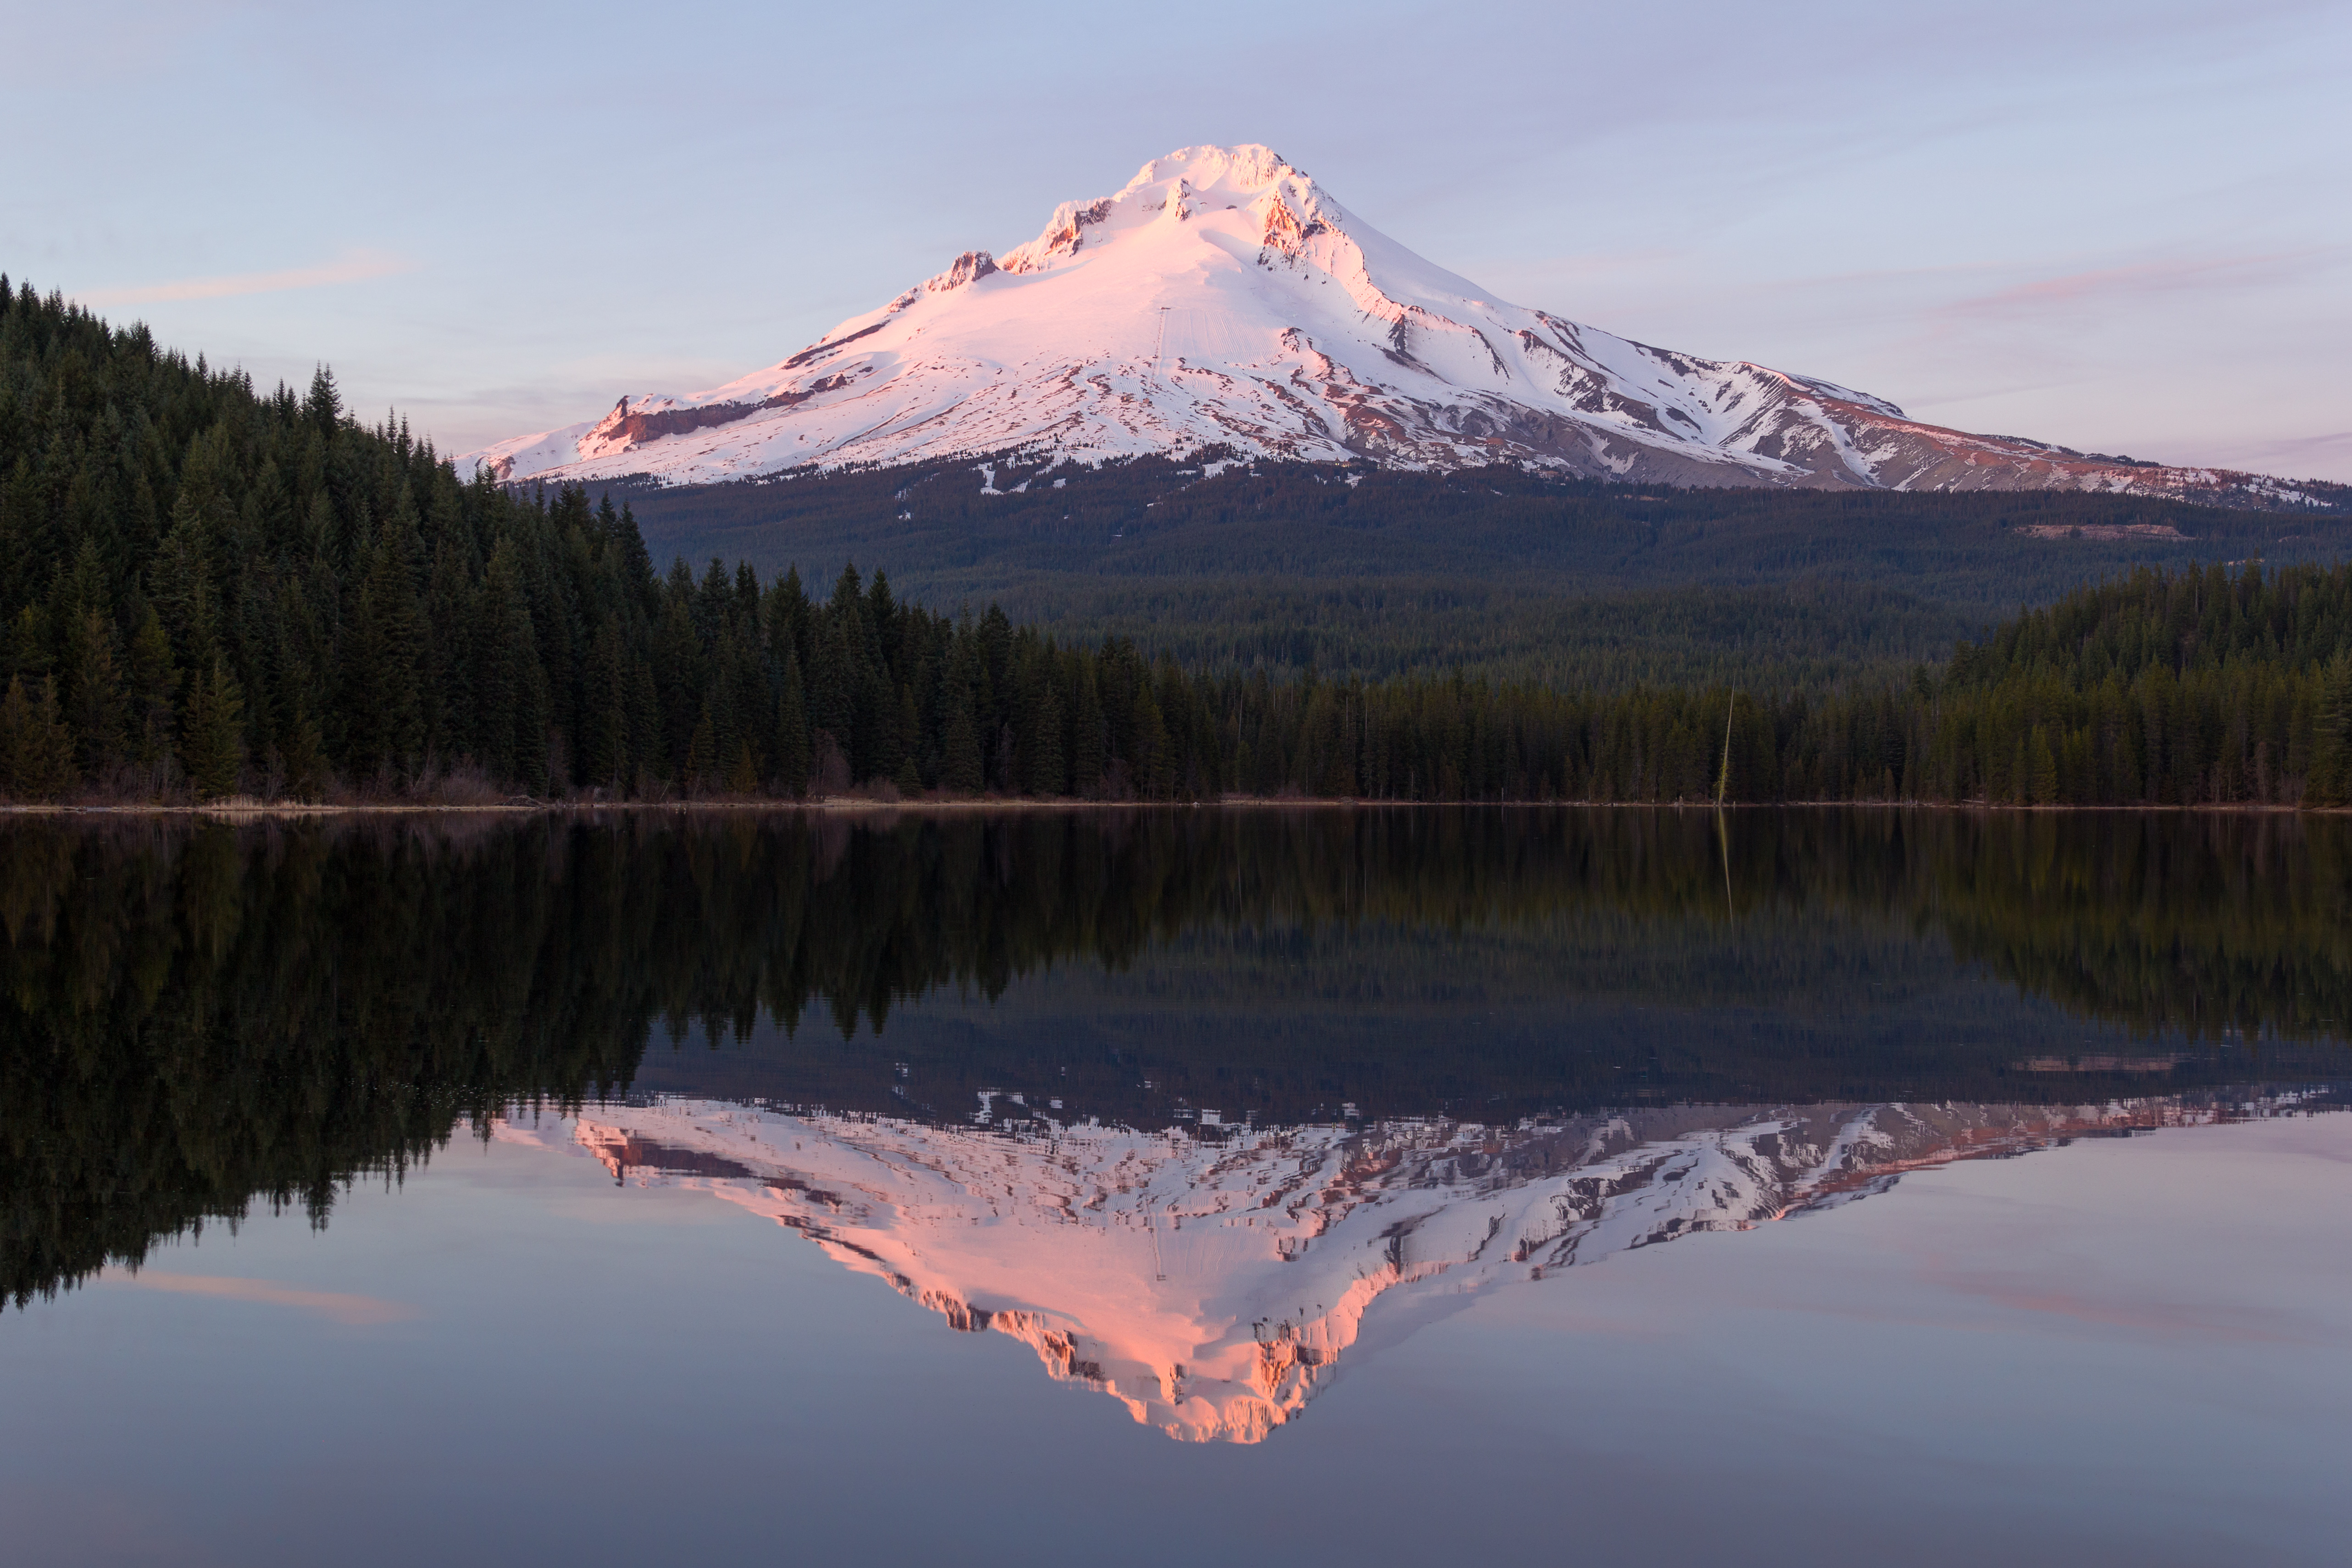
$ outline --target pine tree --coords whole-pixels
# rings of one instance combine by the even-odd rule
[[[649,660],[640,655],[631,656],[627,698],[632,766],[631,785],[633,791],[642,796],[663,773],[660,747],[662,727],[656,684]]]
[[[1080,663],[1070,758],[1071,790],[1077,795],[1091,797],[1099,793],[1106,763],[1105,720],[1092,660]]]
[[[860,668],[855,684],[856,702],[852,729],[855,744],[850,748],[854,778],[861,779],[891,777],[904,753],[898,727],[898,706],[886,669],[877,661]]]
[[[1041,692],[1033,721],[1026,758],[1026,782],[1032,794],[1054,798],[1066,792],[1067,781],[1062,740],[1062,719],[1059,701],[1051,685],[1046,685]]]
[[[561,785],[553,777],[549,680],[528,636],[528,614],[524,615],[525,638],[518,656],[520,666],[515,727],[515,765],[513,777],[529,791],[537,795]]]
[[[362,779],[380,776],[401,780],[412,776],[419,761],[424,737],[418,686],[423,640],[423,617],[408,560],[408,535],[396,517],[379,538],[357,599],[343,666],[348,757],[353,772]]]
[[[959,691],[953,701],[943,743],[942,782],[950,790],[967,795],[981,794],[984,785],[982,751],[970,692]]]
[[[919,711],[912,685],[901,685],[898,689],[898,731],[902,739],[902,756],[893,777],[904,793],[917,793],[922,789],[924,738]],[[914,779],[911,789],[905,781]]]
[[[811,729],[833,735],[835,744],[846,750],[853,737],[855,717],[848,655],[841,619],[830,613],[822,618],[814,636],[813,663],[807,673],[806,701]]]
[[[778,705],[775,747],[777,785],[785,795],[798,799],[807,789],[811,761],[811,742],[797,656],[787,649]]]
[[[72,737],[58,715],[53,689],[46,677],[28,683],[23,674],[11,674],[5,696],[0,696],[0,794],[16,800],[52,800],[65,794],[74,786]]]
[[[693,727],[705,682],[701,644],[693,619],[694,586],[691,573],[682,559],[676,560],[661,591],[661,611],[654,634],[653,665],[664,727],[661,739],[661,766],[667,778],[684,779]]]
[[[2048,805],[2055,802],[2058,795],[2058,769],[2056,758],[2045,727],[2037,726],[2032,728],[2029,747],[2030,794],[2034,805]]]
[[[78,765],[81,777],[104,781],[122,761],[124,695],[114,649],[115,634],[110,622],[94,602],[71,618],[68,630],[63,672],[66,678],[65,717],[75,737]]]
[[[326,491],[322,487],[314,496],[303,526],[303,548],[322,557],[331,557],[336,554],[340,530],[333,505]]]
[[[48,618],[38,604],[26,604],[9,625],[7,642],[7,673],[32,678],[49,674],[54,662],[50,648]]]
[[[1175,760],[1161,710],[1146,687],[1139,692],[1138,701],[1138,733],[1136,763],[1139,785],[1147,799],[1166,799],[1172,791],[1175,777]]]
[[[469,752],[476,729],[474,676],[480,662],[473,644],[474,622],[467,612],[471,596],[470,570],[456,541],[445,536],[433,548],[432,580],[424,602],[428,674],[425,680],[425,745],[427,751],[445,758]],[[453,528],[460,525],[443,519],[436,526]]]
[[[297,800],[314,801],[323,799],[329,785],[330,770],[320,727],[298,699],[288,727],[288,739],[283,757],[287,794]]]
[[[719,779],[716,759],[717,739],[709,706],[706,702],[692,731],[685,771],[685,783],[689,793],[699,793],[713,787]]]
[[[207,666],[217,651],[219,613],[210,570],[210,542],[203,519],[189,491],[184,487],[173,507],[170,527],[148,571],[149,597],[160,613],[171,643],[194,670]]]
[[[485,650],[477,676],[477,757],[494,777],[538,789],[544,763],[544,709],[535,635],[520,578],[520,552],[511,539],[500,541],[488,561],[478,614],[477,647]]]
[[[780,663],[790,657],[805,666],[811,653],[807,641],[812,606],[803,589],[797,569],[793,564],[780,581],[772,582],[764,598],[762,618],[772,658]]]
[[[225,660],[216,656],[208,673],[202,673],[193,681],[184,725],[182,763],[200,799],[215,800],[236,793],[243,763],[242,727],[244,699],[239,685],[229,675]]]
[[[2305,799],[2317,805],[2339,805],[2352,799],[2352,652],[2338,652],[2321,671],[2314,725],[2313,757]]]
[[[751,752],[755,777],[764,777],[771,758],[773,696],[762,663],[757,627],[759,600],[755,579],[747,596],[742,591],[742,580],[739,575],[739,620],[729,634],[725,656],[729,671],[730,729],[743,741]]]
[[[625,789],[629,770],[629,717],[626,666],[617,617],[606,617],[594,636],[587,675],[586,729],[582,747],[583,778],[618,793]]]
[[[152,770],[171,755],[176,725],[175,701],[181,680],[163,622],[152,604],[146,604],[131,640],[128,660],[127,723],[131,758],[141,768]]]
[[[342,423],[343,413],[335,381],[331,370],[321,362],[314,370],[314,374],[304,406],[304,415],[321,436],[332,436]]]

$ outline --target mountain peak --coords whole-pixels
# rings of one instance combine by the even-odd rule
[[[1019,449],[1083,461],[1224,446],[1247,457],[1449,469],[1510,462],[1571,475],[1650,483],[1925,489],[2061,488],[2278,502],[2293,497],[2255,476],[2123,464],[2019,438],[1968,434],[1912,421],[1893,402],[1815,377],[1660,350],[1507,301],[1414,254],[1355,216],[1268,146],[1185,147],[1147,162],[1113,195],[1060,204],[1035,237],[1001,256],[968,249],[932,277],[765,369],[704,392],[626,395],[602,419],[504,442],[458,459],[500,478],[651,476],[698,483],[855,464],[894,465]]]
[[[1094,230],[1097,241],[1118,230],[1157,223],[1182,224],[1205,212],[1244,212],[1260,227],[1265,242],[1293,253],[1301,230],[1338,226],[1338,214],[1307,176],[1261,144],[1234,147],[1200,146],[1181,149],[1144,164],[1124,187],[1109,197],[1060,204],[1037,237],[1006,255],[999,265],[1010,274],[1038,274],[1078,255]]]
[[[1156,195],[1161,200],[1191,198],[1214,200],[1239,205],[1286,190],[1303,195],[1314,193],[1313,179],[1263,144],[1249,143],[1233,147],[1200,146],[1183,148],[1145,163],[1112,201]]]

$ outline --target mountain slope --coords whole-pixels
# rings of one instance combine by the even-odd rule
[[[2299,494],[2276,480],[2088,455],[2019,438],[1965,434],[1910,420],[1894,403],[1814,378],[1669,352],[1500,299],[1389,240],[1264,146],[1186,148],[1147,164],[1113,197],[1061,205],[1037,237],[1002,257],[967,251],[942,272],[769,368],[705,392],[624,397],[601,419],[500,443],[458,459],[500,478],[650,476],[703,483],[816,465],[885,465],[1014,451],[1085,459],[1223,448],[1244,456],[1446,469],[1517,461],[1568,474],[1652,483],[1955,490],[2066,488],[2139,495],[2242,497],[2294,505]]]

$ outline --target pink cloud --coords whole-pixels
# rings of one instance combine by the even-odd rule
[[[364,1327],[407,1320],[419,1315],[415,1306],[363,1295],[312,1291],[265,1280],[162,1272],[110,1270],[105,1278],[109,1283],[147,1290],[280,1306],[316,1312],[345,1326]]]
[[[415,263],[389,253],[369,250],[352,250],[331,262],[320,266],[268,272],[218,276],[84,292],[77,297],[80,303],[92,308],[224,298],[278,292],[348,283],[414,270]]]
[[[2049,1281],[2027,1276],[1939,1270],[1927,1271],[1925,1278],[1958,1294],[1972,1297],[2015,1312],[2059,1317],[2091,1326],[2207,1341],[2235,1343],[2306,1343],[2309,1338],[2284,1322],[2242,1322],[2249,1314],[2225,1305],[2210,1312],[2185,1303],[2139,1299],[2100,1301],[2053,1287]]]
[[[1930,314],[1947,318],[2012,319],[2085,303],[2138,298],[2157,295],[2231,288],[2276,282],[2298,271],[2315,255],[2308,251],[2189,261],[2152,262],[2064,273],[1937,306]]]

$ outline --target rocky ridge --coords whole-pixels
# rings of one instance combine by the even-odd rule
[[[1774,485],[1922,490],[2071,489],[2269,506],[2318,505],[2322,497],[2285,482],[2231,471],[2162,466],[2007,436],[1966,434],[1910,419],[1893,402],[1817,378],[1673,352],[1503,300],[1391,241],[1268,148],[1188,147],[1148,163],[1114,196],[1059,206],[1035,238],[1000,257],[977,250],[771,367],[705,392],[625,395],[603,417],[503,442],[460,457],[458,468],[508,481],[641,476],[698,483],[856,465],[894,465],[1004,453],[1076,461],[1212,450],[1246,460],[1353,461],[1440,471],[1512,462],[1567,475],[1694,486]]]

